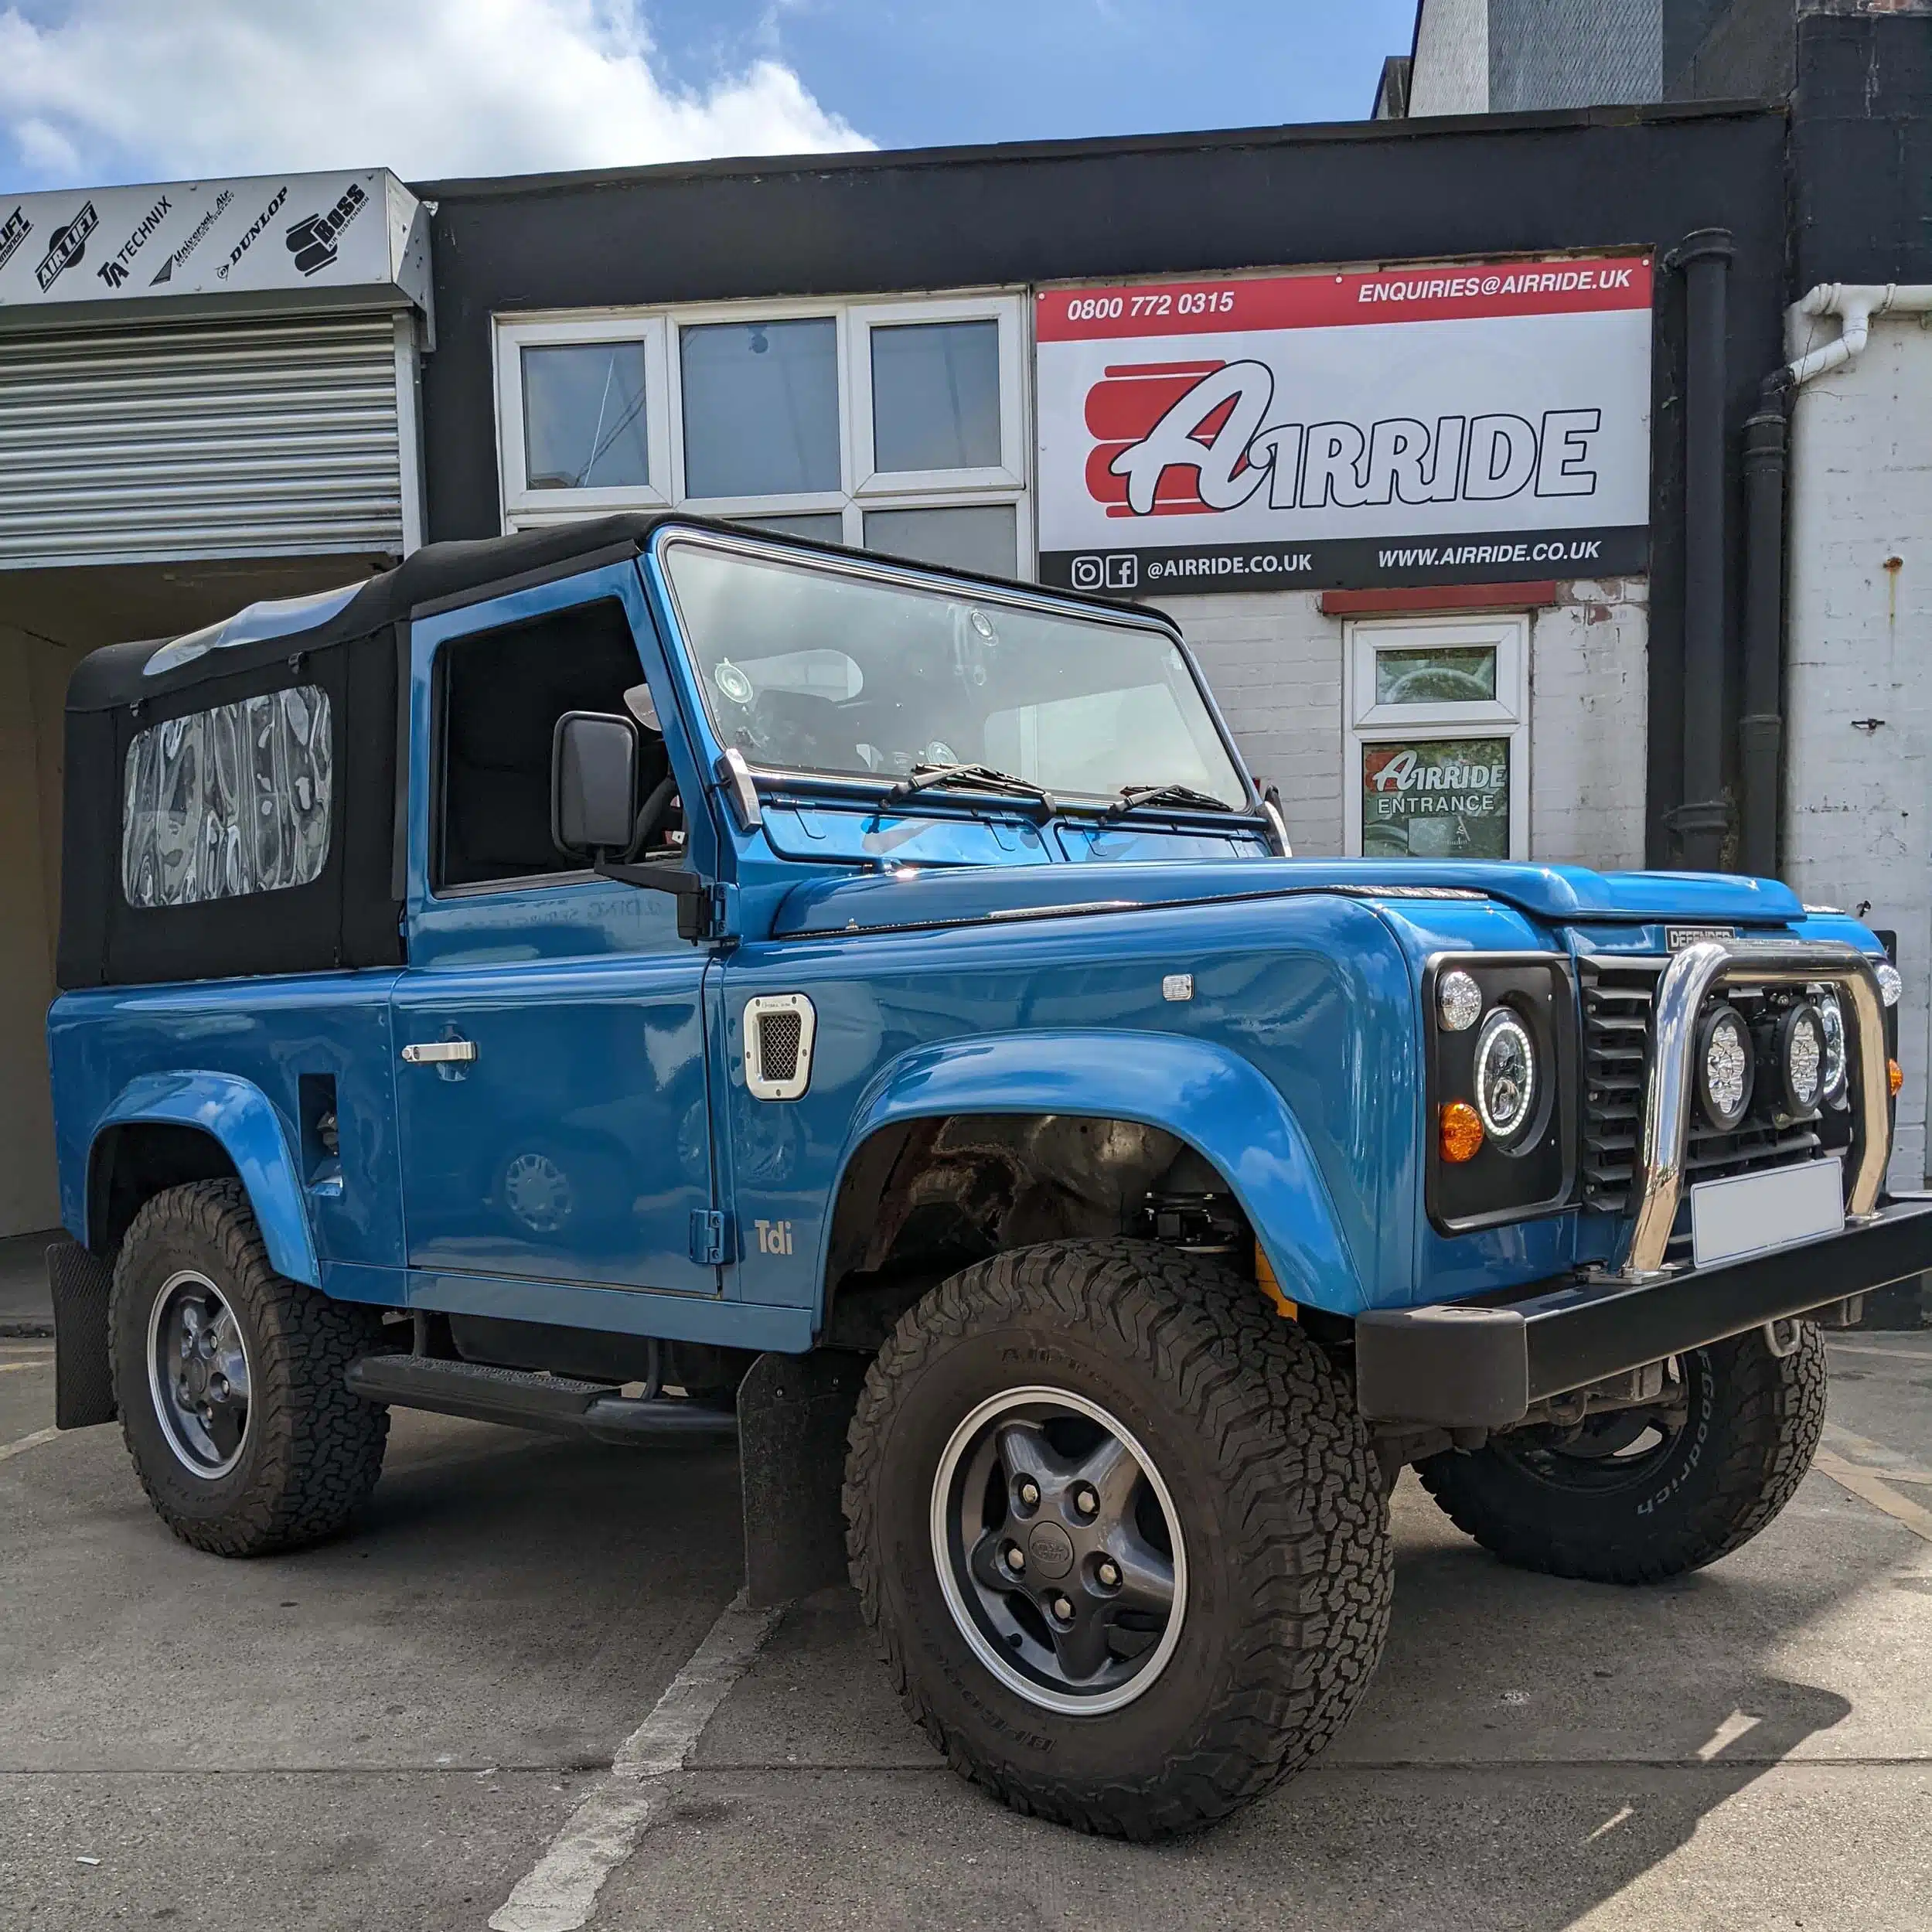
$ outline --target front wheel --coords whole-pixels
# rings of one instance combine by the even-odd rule
[[[1654,1583],[1707,1565],[1733,1552],[1763,1529],[1788,1501],[1811,1465],[1825,1422],[1828,1371],[1822,1339],[1814,1324],[1798,1324],[1791,1352],[1774,1354],[1760,1331],[1692,1351],[1678,1358],[1678,1399],[1668,1410],[1614,1412],[1590,1418],[1576,1429],[1535,1428],[1499,1436],[1475,1453],[1446,1452],[1417,1464],[1422,1483],[1457,1526],[1503,1560],[1518,1567],[1575,1578],[1628,1584]]]
[[[975,1266],[941,1284],[904,1317],[871,1368],[851,1430],[845,1498],[854,1579],[908,1710],[956,1768],[1022,1810],[1095,1832],[1147,1839],[1203,1825],[1232,1812],[1307,1761],[1340,1729],[1372,1673],[1387,1629],[1392,1575],[1385,1508],[1371,1447],[1341,1377],[1307,1337],[1218,1266],[1150,1243],[1056,1242]]]

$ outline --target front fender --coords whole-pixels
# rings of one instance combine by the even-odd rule
[[[281,1275],[312,1286],[320,1286],[315,1245],[298,1181],[299,1171],[279,1115],[265,1094],[252,1082],[231,1075],[209,1071],[185,1071],[141,1076],[129,1082],[96,1124],[90,1143],[90,1163],[101,1134],[113,1127],[144,1123],[196,1128],[219,1142],[233,1162],[261,1227],[271,1263]]]
[[[1122,1031],[1040,1031],[986,1035],[915,1049],[881,1071],[861,1096],[830,1198],[837,1201],[850,1162],[872,1135],[899,1122],[959,1114],[1021,1113],[1123,1119],[1164,1129],[1192,1147],[1225,1177],[1252,1225],[1284,1293],[1297,1302],[1351,1316],[1369,1305],[1361,1278],[1303,1133],[1278,1090],[1248,1061],[1222,1046],[1176,1035]],[[818,1280],[826,1280],[832,1217],[827,1215],[820,1244]]]

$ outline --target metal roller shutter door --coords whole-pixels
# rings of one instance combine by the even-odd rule
[[[400,552],[404,543],[396,322],[388,312],[188,324],[0,338],[0,567],[356,552]]]

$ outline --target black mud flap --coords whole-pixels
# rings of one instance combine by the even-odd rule
[[[111,1267],[81,1244],[70,1240],[50,1245],[46,1255],[56,1331],[56,1426],[63,1430],[110,1423],[118,1413],[112,1385],[108,1327]]]
[[[761,1354],[740,1387],[737,1397],[748,1599],[753,1607],[772,1607],[846,1579],[845,1524],[840,1501],[848,1428],[862,1386],[868,1358],[854,1351],[824,1350],[801,1356]]]

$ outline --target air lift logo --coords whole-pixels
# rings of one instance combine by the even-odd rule
[[[36,279],[43,294],[47,293],[63,271],[83,257],[86,241],[97,224],[97,216],[92,200],[84,203],[71,220],[52,234],[47,253],[36,267]]]
[[[1440,581],[1446,577],[1604,574],[1644,567],[1648,489],[1649,264],[1627,259],[1433,274],[1274,277],[1187,287],[1053,292],[1041,298],[1038,325],[1041,576],[1078,588],[1116,592]],[[1417,544],[1405,540],[1453,534],[1480,541]]]

